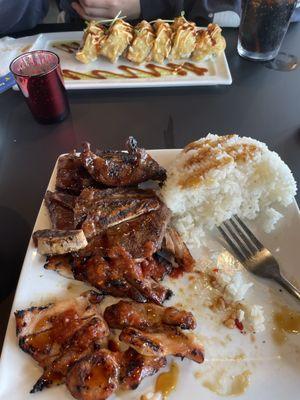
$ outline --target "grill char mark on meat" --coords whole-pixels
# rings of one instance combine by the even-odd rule
[[[150,211],[157,210],[160,206],[160,201],[153,192],[136,189],[122,188],[106,189],[101,190],[93,189],[84,189],[77,199],[75,209],[75,217],[76,225],[81,227],[88,238],[92,237],[99,234],[110,227],[135,218]]]
[[[49,213],[53,229],[64,230],[72,230],[75,228],[74,223],[74,213],[73,209],[75,204],[75,196],[63,193],[57,192],[53,192],[47,191],[45,197],[45,203]]]
[[[130,136],[126,144],[127,152],[121,151],[107,151],[103,152],[99,151],[96,154],[91,151],[89,143],[84,143],[81,155],[82,164],[96,181],[111,187],[132,186],[150,180],[164,181],[166,178],[166,172],[164,168],[160,167],[158,163],[149,156],[144,149],[138,149],[136,140]]]
[[[72,210],[74,209],[77,196],[61,191],[58,191],[52,192],[48,191],[47,193],[49,192],[49,195],[51,195],[51,200],[56,202],[60,204],[60,205]]]
[[[43,230],[39,230],[34,232],[33,237],[34,244],[37,246],[39,254],[49,255],[53,255],[55,254],[59,255],[77,251],[87,246],[87,241],[85,236],[82,230],[57,230],[45,229]]]
[[[62,301],[55,303],[51,303],[45,306],[37,307],[31,307],[27,309],[15,311],[15,316],[18,336],[26,336],[38,331],[40,332],[52,328],[53,324],[51,318],[56,315],[60,314],[69,309],[73,309],[82,316],[86,317],[95,313],[93,307],[89,308],[88,307],[90,303],[94,304],[98,304],[103,300],[103,296],[99,296],[95,291],[91,290],[83,293],[78,298]]]
[[[126,297],[142,303],[149,301],[154,303],[161,304],[172,296],[172,292],[156,282],[149,277],[144,276],[142,265],[138,262],[136,262],[127,254],[121,248],[121,253],[128,261],[122,257],[118,258],[118,253],[114,255],[110,251],[111,258],[105,258],[100,256],[82,257],[75,257],[70,255],[49,257],[45,267],[46,269],[55,271],[61,275],[66,277],[89,283],[103,294],[111,295],[117,297]]]
[[[146,302],[147,300],[140,291],[130,284],[126,279],[123,271],[117,268],[112,267],[103,257],[95,256],[82,263],[79,259],[78,262],[74,261],[72,267],[74,278],[89,283],[102,292],[100,293],[111,295],[117,297],[128,297],[140,302]]]
[[[163,357],[146,357],[138,353],[133,349],[129,348],[126,352],[112,352],[108,350],[101,350],[89,356],[85,357],[76,363],[70,370],[67,377],[67,386],[73,396],[79,400],[102,400],[106,399],[115,392],[118,388],[125,389],[135,389],[145,377],[155,374],[158,370],[166,365],[166,359]]]
[[[78,260],[73,263],[73,272],[75,279],[88,282],[103,293],[112,295],[116,297],[128,297],[140,302],[144,302],[148,301],[161,304],[171,296],[172,292],[161,285],[150,279],[145,278],[140,263],[136,262],[121,246],[109,249],[108,259],[98,256],[92,257],[82,263]]]
[[[77,298],[54,303],[44,307],[32,307],[26,310],[22,310],[15,313],[18,338],[21,349],[31,355],[44,369],[44,373],[34,386],[32,392],[39,391],[46,387],[63,383],[68,369],[72,364],[83,356],[92,352],[102,344],[104,339],[109,335],[109,328],[97,309],[97,304],[102,301],[102,297],[92,291],[88,291]]]
[[[54,271],[58,273],[66,278],[70,279],[74,278],[74,275],[72,269],[72,265],[73,257],[70,253],[66,255],[59,255],[48,257],[47,260],[46,264],[44,266],[45,269]]]
[[[75,151],[59,158],[57,168],[56,184],[56,188],[60,190],[66,190],[72,193],[78,194],[86,187],[94,186],[95,182],[83,166],[80,157],[76,155]]]
[[[110,250],[109,255],[111,261],[111,265],[124,273],[126,280],[134,287],[149,301],[158,304],[162,304],[172,296],[172,291],[157,283],[151,279],[148,279],[144,277],[142,269],[140,263],[137,263],[125,249],[121,246],[117,246]]]
[[[129,327],[123,329],[119,337],[121,341],[131,346],[140,353],[146,356],[155,356],[160,357],[170,355],[183,358],[188,358],[198,363],[202,363],[204,360],[204,352],[203,347],[195,342],[193,336],[184,334],[178,327],[164,326],[160,328],[154,328],[153,332],[143,331],[135,328]]]
[[[163,281],[163,280],[167,274],[168,276],[172,271],[172,264],[168,262],[164,259],[156,254],[153,254],[153,256],[148,258],[141,261],[141,265],[144,277],[147,278],[151,278],[157,282]]]
[[[104,340],[108,335],[108,330],[106,325],[101,318],[94,317],[90,319],[89,318],[87,323],[80,328],[68,339],[63,343],[62,348],[58,357],[54,359],[52,363],[46,367],[42,376],[38,380],[31,391],[33,393],[40,391],[47,387],[61,384],[65,382],[65,378],[68,372],[70,366],[83,357],[93,353],[98,346],[101,346]]]
[[[148,329],[152,330],[155,328],[159,328],[164,325],[171,326],[176,326],[182,329],[196,329],[196,321],[192,313],[183,310],[179,310],[174,307],[164,307],[153,304],[139,304],[135,302],[125,301],[122,300],[117,303],[107,307],[104,313],[104,317],[110,328],[117,329],[122,329],[127,327],[131,327],[147,331]]]
[[[161,249],[158,253],[161,257],[167,259],[172,262],[174,268],[173,275],[175,276],[180,273],[187,272],[192,272],[194,268],[195,262],[188,249],[186,245],[177,231],[174,227],[168,226],[163,240]]]
[[[99,239],[103,241],[103,247],[109,249],[121,245],[133,258],[138,259],[149,258],[160,249],[166,228],[170,220],[171,215],[169,210],[162,202],[158,210],[149,212],[129,221],[124,222],[121,224],[108,228]]]
[[[126,390],[130,389],[132,390],[136,389],[142,380],[146,377],[151,376],[158,372],[158,370],[165,366],[167,361],[165,357],[146,357],[141,354],[137,352],[132,348],[129,348],[126,352],[122,353],[120,366],[121,365],[119,378],[120,386],[121,388]]]

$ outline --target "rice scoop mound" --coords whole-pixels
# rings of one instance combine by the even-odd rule
[[[276,222],[281,218],[282,214],[276,209],[279,205],[286,206],[292,202],[297,190],[296,183],[290,170],[277,153],[270,151],[265,144],[253,139],[236,135],[221,136],[210,134],[205,137],[186,146],[177,157],[167,171],[168,178],[162,190],[163,199],[173,213],[174,223],[188,245],[193,246],[199,246],[205,233],[237,213],[241,218],[254,219],[258,216],[262,217],[263,228],[268,232],[272,230]]]

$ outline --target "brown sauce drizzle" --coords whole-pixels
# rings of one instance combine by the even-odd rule
[[[184,177],[179,181],[179,185],[183,188],[188,188],[200,185],[207,173],[213,169],[221,168],[228,164],[233,163],[231,162],[244,163],[252,159],[262,150],[255,145],[246,143],[239,143],[228,145],[228,141],[235,135],[229,135],[218,138],[218,140],[205,139],[200,142],[194,142],[188,145],[182,152],[187,153],[192,150],[195,152],[185,161],[184,166],[185,169],[192,169],[192,171],[187,171]]]
[[[128,79],[145,78],[158,78],[164,76],[186,76],[190,72],[191,72],[198,76],[202,76],[209,71],[205,68],[199,67],[192,63],[188,62],[184,62],[183,64],[168,63],[167,66],[162,66],[154,64],[147,64],[142,68],[134,67],[123,65],[118,66],[118,69],[124,73],[111,72],[106,70],[93,70],[86,73],[82,73],[75,71],[67,69],[63,69],[63,74],[65,78],[73,80],[98,79],[111,79],[124,78]]]
[[[181,67],[185,70],[189,72],[191,72],[199,76],[203,76],[204,74],[208,72],[209,71],[205,68],[196,66],[196,65],[190,62],[185,62],[184,64],[180,64],[179,66]],[[179,64],[170,63],[166,65],[170,66],[169,67],[174,69],[178,68],[178,65]],[[179,72],[178,75],[180,75]],[[187,73],[183,74],[186,75],[186,74]],[[183,72],[185,72],[184,70]]]
[[[21,47],[21,52],[25,52],[29,51],[32,45],[30,44],[27,45],[22,48]]]
[[[91,75],[91,73],[82,73],[75,71],[73,71],[68,69],[64,69],[62,70],[64,78],[70,79],[73,80],[77,80],[96,79],[104,79],[106,78],[101,78],[100,76],[96,78],[95,76]]]
[[[56,48],[60,50],[70,54],[74,53],[79,49],[80,45],[80,43],[75,41],[71,42],[56,42],[52,44],[52,47]]]
[[[150,63],[145,65],[144,67],[139,67],[123,65],[117,66],[121,73],[98,69],[83,73],[68,69],[63,69],[63,76],[67,79],[76,80],[99,79],[117,79],[124,78],[128,79],[147,78],[159,78],[165,76],[187,76],[189,72],[199,76],[205,75],[208,71],[206,68],[200,67],[190,62],[186,62],[182,63],[169,63],[164,66]],[[70,54],[76,53],[80,46],[79,42],[74,41],[72,42],[53,42],[52,47]]]

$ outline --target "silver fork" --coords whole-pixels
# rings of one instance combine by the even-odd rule
[[[234,217],[222,223],[218,228],[220,232],[230,248],[233,254],[249,272],[261,277],[275,280],[277,282],[291,294],[300,300],[300,291],[285,278],[281,275],[279,265],[268,249],[264,247],[262,243],[257,238],[238,216],[234,216]]]

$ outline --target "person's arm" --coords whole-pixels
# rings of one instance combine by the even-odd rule
[[[22,30],[31,29],[43,20],[48,11],[49,3],[48,5],[48,0],[0,0],[0,33],[1,35],[14,33]]]
[[[121,11],[123,15],[127,16],[129,20],[130,19],[139,19],[141,10],[140,7],[140,0],[79,0],[71,2],[71,5],[81,18],[89,20],[91,19],[104,18],[113,18]]]

